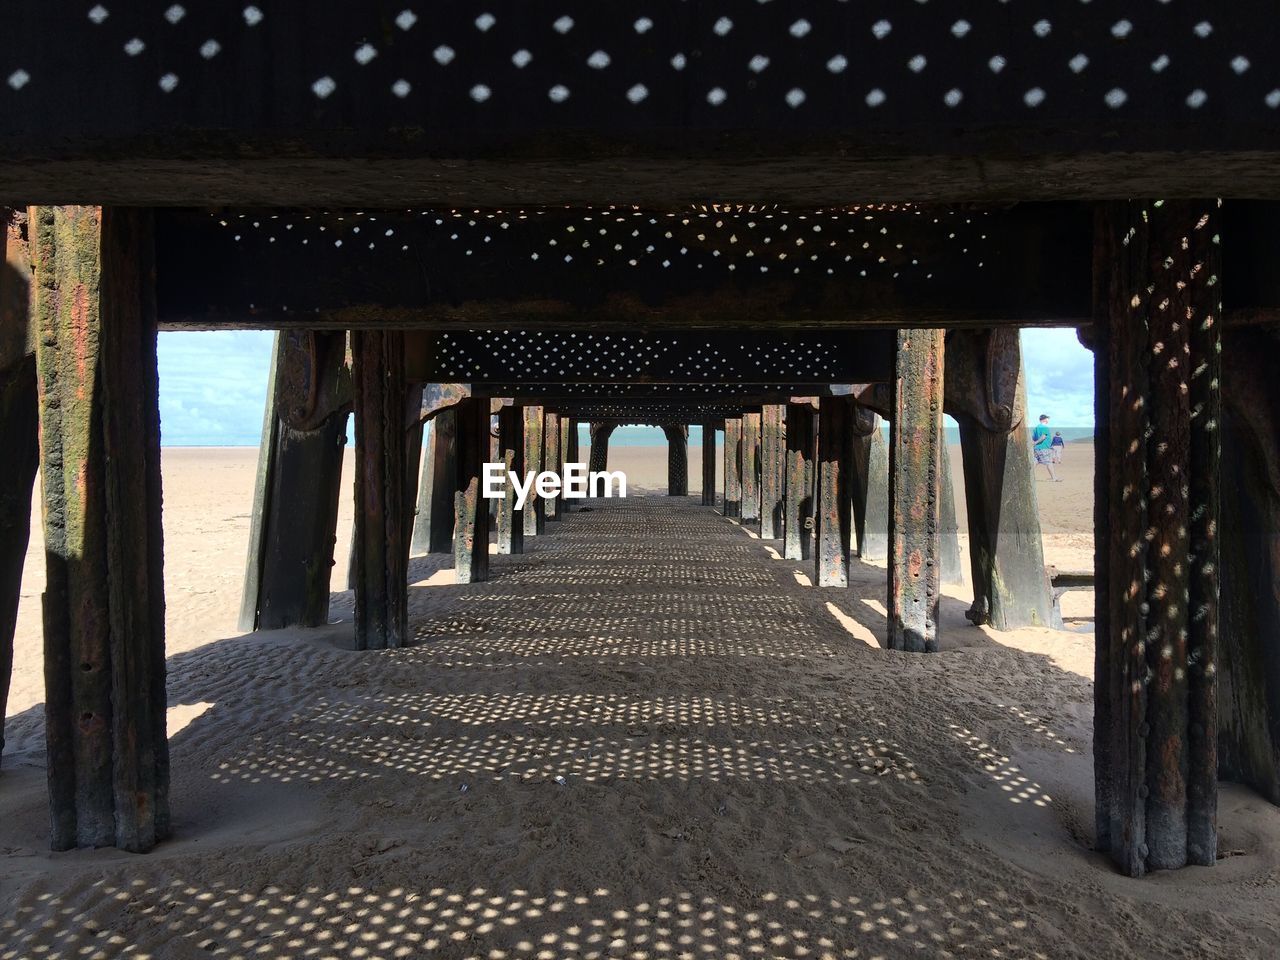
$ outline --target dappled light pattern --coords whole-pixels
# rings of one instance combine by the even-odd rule
[[[856,563],[849,590],[816,589],[797,581],[809,566],[769,557],[765,544],[707,508],[661,498],[603,502],[569,514],[519,556],[494,556],[490,582],[410,587],[411,647],[375,652],[349,651],[350,621],[315,630],[277,631],[225,641],[169,659],[170,705],[193,714],[172,742],[176,839],[143,858],[108,852],[48,855],[31,836],[46,815],[40,793],[0,824],[6,876],[0,887],[0,960],[83,958],[334,960],[415,957],[490,960],[768,958],[1055,960],[1149,955],[1151,928],[1216,956],[1260,957],[1255,930],[1186,896],[1142,897],[1091,853],[1078,826],[1092,811],[1061,779],[1089,782],[1088,734],[1069,725],[1090,696],[1088,682],[1058,670],[1051,658],[985,642],[976,628],[966,648],[925,657],[879,649],[861,637],[884,635],[884,615],[862,601],[883,595],[883,572]],[[1055,857],[1041,861],[1027,851],[1051,838]],[[33,718],[16,720],[28,741]]]

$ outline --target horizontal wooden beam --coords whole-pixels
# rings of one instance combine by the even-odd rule
[[[604,202],[621,197],[655,204],[727,195],[814,204],[838,203],[859,192],[880,197],[957,199],[1220,195],[1279,196],[1280,127],[1273,104],[1280,77],[1272,52],[1274,9],[1272,0],[1235,0],[1228,18],[1214,0],[1152,5],[1133,28],[1096,4],[1067,9],[1051,0],[965,9],[966,19],[924,3],[882,14],[863,5],[810,2],[741,5],[730,14],[673,0],[652,0],[642,6],[563,0],[553,12],[537,4],[494,2],[479,19],[468,4],[436,4],[430,11],[383,4],[268,3],[177,5],[151,0],[72,11],[48,0],[10,0],[0,63],[0,193],[31,202],[153,204],[209,202],[394,204],[425,201],[475,204]]]

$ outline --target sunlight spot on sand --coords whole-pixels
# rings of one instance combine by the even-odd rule
[[[850,634],[857,639],[874,648],[878,648],[882,646],[871,630],[843,611],[832,602],[827,602],[825,606],[827,610],[838,623]]]
[[[882,616],[887,617],[888,613],[887,609],[881,601],[871,598],[862,598],[861,602]]]
[[[813,582],[807,575],[800,571],[792,571],[796,582],[802,586],[813,586]]]
[[[781,554],[774,548],[766,544],[762,544],[765,550],[773,560],[782,560],[783,558]]]
[[[180,704],[169,708],[167,712],[167,728],[169,738],[173,738],[184,729],[214,706],[212,702],[200,702],[192,704]]]
[[[411,582],[410,586],[424,586],[431,587],[456,584],[456,571],[452,568],[445,568],[434,571],[426,578],[422,580]]]

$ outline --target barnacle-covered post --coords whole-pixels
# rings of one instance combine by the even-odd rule
[[[404,494],[408,437],[405,413],[406,396],[404,332],[380,330],[351,331],[352,377],[356,438],[355,589],[356,649],[378,649],[403,646],[407,641],[407,571],[410,524]]]
[[[783,533],[784,492],[786,472],[785,421],[786,404],[764,404],[761,415],[760,462],[760,535],[762,539],[780,539]]]
[[[524,413],[518,405],[508,405],[502,407],[498,415],[498,436],[499,454],[496,462],[501,463],[505,474],[514,474],[524,480]],[[496,550],[499,555],[523,554],[524,523],[523,509],[517,509],[515,487],[508,481],[504,483],[504,495],[501,499],[494,501],[496,513]]]
[[[421,466],[421,478],[418,488],[416,513],[412,541],[412,553],[417,556],[426,553],[451,553],[453,541],[453,479],[456,474],[456,409],[451,407],[435,414],[427,423],[427,451]]]
[[[814,408],[809,402],[787,404],[785,419],[785,479],[783,533],[785,558],[793,560],[809,559],[814,521]]]
[[[0,755],[4,747],[3,726],[13,662],[14,640],[24,562],[30,534],[32,491],[39,461],[37,384],[34,351],[34,328],[29,324],[31,280],[25,213],[0,208],[0,442],[4,445],[6,465],[0,472]]]
[[[937,329],[899,330],[894,380],[891,385],[891,430],[889,481],[888,638],[888,648],[916,652],[931,652],[937,649],[940,559],[940,457],[944,455],[942,427],[944,363],[944,331]]]
[[[705,506],[714,506],[716,502],[716,423],[709,420],[702,423],[702,445],[701,449],[702,475],[701,504]]]
[[[740,518],[742,514],[743,480],[742,468],[743,424],[743,417],[727,417],[725,421],[723,458],[724,492],[723,515],[728,518]]]
[[[662,427],[667,441],[668,453],[668,496],[687,496],[688,490],[688,426],[684,424],[667,424]]]
[[[47,761],[54,849],[113,845],[130,851],[146,851],[169,834],[169,763],[166,733],[165,640],[153,224],[151,211],[92,207],[37,207],[31,219],[36,339],[47,578],[44,596]]]
[[[345,364],[346,334],[296,330],[276,334],[262,433],[239,626],[241,630],[277,629],[293,625],[311,627],[327,624],[350,390],[350,376]]]
[[[1095,752],[1098,844],[1130,875],[1191,864],[1212,865],[1216,859],[1218,557],[1221,304],[1218,201],[1128,201],[1102,204],[1097,210],[1096,251],[1095,384],[1098,437],[1095,500],[1097,538]]]
[[[489,500],[482,496],[483,465],[489,458],[491,441],[489,400],[471,397],[461,401],[457,408],[457,468],[454,490],[455,515],[454,530],[454,554],[456,582],[461,584],[484,581],[488,578]]]
[[[563,457],[561,425],[561,419],[558,413],[548,410],[545,414],[544,437],[544,460],[542,469],[558,476],[562,473]],[[542,500],[546,521],[557,521],[561,519],[562,499],[558,496],[550,496]]]
[[[546,421],[545,408],[541,405],[527,405],[523,407],[524,472],[536,476],[545,469],[545,431]],[[536,485],[529,489],[523,513],[524,537],[535,537],[545,533],[545,502],[537,494]]]
[[[1030,445],[1026,423],[1026,398],[1018,330],[998,327],[988,331],[952,331],[947,342],[946,409],[958,422],[961,440],[974,601],[966,616],[976,624],[988,624],[1002,631],[1027,626],[1054,626],[1052,590],[1045,568]]]
[[[851,487],[852,453],[851,399],[847,397],[822,397],[819,402],[816,466],[817,476],[817,500],[814,511],[816,548],[815,552],[816,582],[818,586],[848,586],[851,537],[851,517],[852,495]]]
[[[758,412],[743,413],[742,422],[741,460],[742,494],[741,518],[745,520],[759,520],[761,515],[761,484],[760,471],[762,414]]]

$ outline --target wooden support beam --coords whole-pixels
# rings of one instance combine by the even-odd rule
[[[759,521],[761,517],[761,448],[762,414],[758,412],[747,412],[742,416],[742,445],[741,449],[742,479],[742,498],[741,519]]]
[[[1099,442],[1097,449],[1097,676],[1095,682],[1095,774],[1099,844],[1130,875],[1188,864],[1212,865],[1216,859],[1218,548],[1221,294],[1218,202],[1214,201],[1128,202],[1102,204],[1098,210],[1096,254],[1100,319],[1095,325]]]
[[[742,517],[743,493],[743,417],[730,417],[725,419],[723,456],[724,489],[723,516],[730,518],[738,518]]]
[[[28,244],[13,212],[0,207],[0,443],[5,451],[6,466],[0,473],[0,757],[4,747],[3,727],[13,663],[14,639],[24,563],[30,535],[32,492],[39,462],[37,376],[29,318],[32,292]]]
[[[522,408],[517,406],[505,406],[498,414],[498,435],[499,453],[497,461],[502,463],[505,471],[512,473],[523,479],[525,471],[524,464],[524,413]],[[524,509],[516,509],[516,493],[512,484],[506,482],[504,498],[494,501],[496,512],[496,551],[502,555],[522,554],[524,538]]]
[[[563,462],[562,437],[560,425],[561,419],[560,414],[547,410],[545,414],[544,437],[544,460],[542,469],[558,475],[562,474]],[[559,521],[562,517],[562,498],[558,495],[542,499],[546,521]]]
[[[940,579],[943,584],[964,584],[963,567],[959,542],[959,533],[949,448],[945,443],[945,432],[939,460],[940,474]]]
[[[407,436],[404,412],[407,388],[404,379],[402,333],[387,331],[357,331],[351,333],[356,440],[355,589],[355,649],[379,649],[403,646],[408,640],[407,605],[408,513],[404,506]]]
[[[784,558],[794,560],[805,560],[810,557],[814,523],[815,413],[810,403],[793,403],[786,406],[785,421],[785,472],[783,522]]]
[[[932,653],[937,649],[940,561],[940,457],[944,455],[942,427],[944,364],[944,330],[912,330],[900,332],[895,378],[892,383],[891,434],[889,476],[888,645],[890,649]]]
[[[617,425],[614,423],[597,421],[590,424],[589,471],[598,472],[607,470],[609,440]]]
[[[688,427],[684,424],[664,426],[663,429],[666,437],[668,450],[668,496],[688,496]]]
[[[163,576],[158,398],[151,219],[149,212],[88,207],[33,208],[32,249],[36,280],[33,317],[36,326],[47,580],[44,596],[47,752],[53,849],[111,845],[141,853],[169,834],[169,770],[166,722]]]
[[[453,548],[454,516],[453,506],[454,478],[457,472],[457,425],[456,406],[438,412],[427,424],[427,454],[422,463],[411,549],[413,555],[451,553]]]
[[[858,406],[854,408],[852,420],[854,431],[852,445],[853,511],[858,557],[864,560],[885,560],[888,556],[889,504],[889,453],[879,415],[865,407]]]
[[[571,417],[562,413],[559,417],[559,432],[560,471],[563,478],[566,465],[572,461],[570,450],[571,441],[573,434]],[[558,511],[561,517],[569,513],[574,505],[574,501],[562,495],[558,499]]]
[[[704,506],[716,506],[716,425],[714,421],[704,421],[702,425],[702,479],[701,502]]]
[[[759,463],[760,467],[760,518],[762,539],[781,539],[783,532],[784,489],[786,470],[785,423],[786,404],[767,404],[762,407]]]
[[[540,405],[529,405],[522,407],[524,438],[524,472],[535,476],[546,468],[545,433],[546,423],[545,408]],[[523,514],[524,535],[527,539],[545,534],[545,502],[537,494],[536,487],[530,487]]]
[[[1280,351],[1280,338],[1275,330],[1228,330],[1223,339],[1223,389],[1222,486],[1232,494],[1222,499],[1222,615],[1219,666],[1219,776],[1250,785],[1271,802],[1280,806],[1280,448],[1275,427],[1280,421],[1280,383],[1275,376],[1274,359]]]
[[[966,615],[975,625],[987,624],[1001,631],[1027,626],[1061,626],[1055,614],[1052,586],[1046,572],[1026,416],[1025,386],[1018,330],[999,330],[950,333],[947,343],[946,406],[959,425],[968,523],[970,565],[975,600]]]
[[[455,489],[454,554],[456,582],[462,584],[488,580],[489,501],[482,496],[483,463],[489,458],[491,441],[489,403],[484,399],[471,398],[461,402],[457,409],[457,467]]]
[[[265,409],[239,627],[243,631],[299,626],[314,627],[327,623],[345,440],[349,378],[344,377],[345,335],[297,330],[277,333]]]
[[[819,402],[817,451],[816,455],[817,489],[815,509],[815,549],[816,582],[818,586],[848,586],[851,539],[852,475],[852,452],[853,436],[851,418],[853,402],[851,398],[823,397]]]

